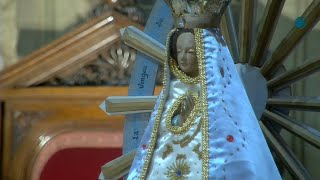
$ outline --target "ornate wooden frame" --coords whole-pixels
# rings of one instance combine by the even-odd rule
[[[66,133],[77,132],[111,134],[115,133],[114,136],[121,136],[121,144],[122,138],[123,117],[109,117],[99,108],[99,104],[107,97],[111,95],[127,95],[127,87],[108,87],[104,86],[96,87],[30,87],[40,84],[57,75],[61,76],[75,72],[85,65],[96,59],[101,52],[109,48],[114,44],[120,41],[120,35],[119,30],[124,27],[132,25],[142,27],[117,12],[108,12],[89,21],[74,31],[60,38],[56,41],[24,58],[18,63],[0,73],[0,102],[3,106],[3,111],[0,116],[2,125],[1,129],[2,135],[1,143],[2,179],[12,179],[19,180],[34,177],[32,173],[37,158],[42,150],[52,142]]]

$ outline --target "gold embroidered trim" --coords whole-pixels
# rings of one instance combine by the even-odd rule
[[[178,66],[176,61],[172,58],[171,58],[169,63],[169,67],[174,76],[178,78],[181,82],[188,84],[198,84],[200,80],[200,77],[199,76],[195,77],[194,78],[187,75],[181,70],[180,69]]]
[[[209,136],[208,123],[208,109],[207,94],[206,77],[205,58],[204,45],[203,34],[203,30],[201,29],[196,28],[194,31],[195,33],[196,53],[199,65],[200,80],[201,90],[201,94],[202,96],[200,102],[201,100],[202,120],[202,146],[203,150],[202,159],[202,178],[203,180],[207,180],[209,171],[208,167],[209,163],[209,141],[208,134]]]
[[[181,180],[186,179],[186,177],[190,172],[190,167],[187,162],[183,159],[179,159],[169,167],[167,167],[168,171],[164,174],[171,180]]]
[[[153,153],[154,149],[157,139],[158,131],[162,114],[163,113],[164,105],[167,93],[167,72],[169,68],[168,61],[169,60],[167,60],[164,65],[163,87],[163,94],[160,100],[160,104],[158,110],[158,112],[152,132],[150,140],[150,144],[148,147],[147,153],[145,159],[142,171],[141,172],[141,177],[140,175],[139,179],[142,180],[146,179],[147,174],[150,163],[151,157]],[[168,55],[169,47],[167,47],[171,44],[169,42],[172,35],[176,30],[177,29],[173,29],[168,33],[166,47],[167,57]]]
[[[203,159],[202,158],[202,153],[200,149],[201,144],[200,143],[198,144],[194,147],[192,151],[196,153],[198,156],[199,160]]]
[[[170,144],[166,145],[166,151],[163,152],[162,159],[164,159],[170,154],[173,152],[173,148],[172,145],[168,145]]]
[[[178,97],[176,101],[174,102],[172,106],[169,110],[165,121],[167,129],[172,133],[176,135],[180,135],[184,133],[190,129],[193,124],[195,119],[198,114],[199,110],[199,101],[196,93],[188,92]],[[186,121],[186,122],[183,123],[182,127],[176,126],[172,126],[172,124],[171,122],[174,114],[177,109],[184,99],[190,95],[195,103],[194,103],[195,105]]]
[[[180,144],[181,149],[182,148],[188,145],[195,137],[200,131],[201,129],[201,119],[200,122],[199,121],[196,131],[191,135],[193,136],[188,135],[183,138],[184,139],[178,140],[173,140],[173,142],[171,143],[176,144]]]

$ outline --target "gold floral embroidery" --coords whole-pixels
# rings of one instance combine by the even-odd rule
[[[206,78],[205,59],[204,44],[203,33],[203,29],[196,28],[194,31],[195,32],[196,52],[197,57],[199,65],[200,81],[202,98],[201,96],[201,101],[202,119],[203,117],[202,124],[202,146],[203,150],[202,157],[202,178],[203,180],[207,180],[208,179],[209,167],[208,169],[209,161],[209,131],[208,133],[209,129],[208,130],[209,125],[208,120],[208,112],[207,91]]]
[[[195,137],[200,131],[201,129],[201,120],[198,124],[196,131],[191,135],[193,136],[188,135],[183,138],[180,140],[173,140],[173,142],[171,143],[176,144],[180,144],[181,149],[182,148],[187,146]]]
[[[178,78],[181,81],[187,84],[195,84],[199,83],[200,79],[200,77],[198,76],[194,78],[187,75],[182,71],[181,71],[176,62],[173,58],[171,58],[169,63],[169,67],[174,76]]]
[[[202,153],[200,149],[201,144],[200,143],[198,144],[193,148],[193,152],[195,152],[198,156],[199,160],[203,159],[202,158]]]
[[[178,159],[180,160],[176,160],[176,162],[171,165],[171,166],[167,168],[169,170],[164,174],[171,180],[183,180],[187,178],[187,176],[190,172],[190,167],[184,159]]]
[[[166,126],[169,131],[174,134],[179,135],[183,134],[184,133],[189,129],[190,129],[194,122],[199,111],[198,99],[197,94],[189,92],[188,92],[183,95],[178,97],[176,101],[174,102],[172,106],[169,110],[165,122],[166,120]],[[194,103],[195,105],[187,119],[186,122],[184,122],[182,126],[173,126],[172,123],[172,119],[174,115],[174,114],[179,107],[183,100],[190,95],[195,103]]]
[[[176,160],[183,159],[187,160],[185,159],[187,159],[185,154],[177,154]]]
[[[173,148],[172,145],[168,145],[170,144],[166,145],[166,151],[163,152],[162,159],[165,159],[169,154],[173,152]]]
[[[185,147],[186,143],[184,143],[192,138],[190,137],[192,136],[188,135],[186,136],[180,140],[173,140],[172,143],[175,144],[180,144],[180,147],[183,147],[181,148]]]

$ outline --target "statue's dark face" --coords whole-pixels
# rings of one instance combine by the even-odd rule
[[[181,70],[189,76],[194,77],[198,75],[198,65],[196,55],[195,39],[194,34],[190,33],[192,32],[187,32],[179,35],[179,38],[178,36],[176,45],[177,51],[177,61],[179,66]]]

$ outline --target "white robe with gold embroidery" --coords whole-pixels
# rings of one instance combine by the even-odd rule
[[[170,178],[175,176],[180,173],[184,177],[191,179],[201,179],[201,171],[202,161],[201,152],[202,148],[201,143],[202,140],[201,135],[201,115],[199,112],[195,118],[194,118],[190,127],[180,134],[173,134],[171,130],[169,129],[173,128],[166,123],[161,123],[159,129],[158,133],[158,137],[153,157],[151,161],[149,174],[147,179],[153,180],[151,179],[157,180],[165,178]],[[168,112],[174,110],[173,104],[178,101],[178,98],[188,93],[192,92],[198,95],[200,90],[200,84],[185,84],[179,80],[175,79],[170,82],[170,88],[168,97],[166,101],[165,108],[162,117],[162,122],[164,121],[171,120]]]
[[[229,51],[224,41],[219,29],[195,29],[196,54],[199,66],[200,80],[200,96],[199,100],[200,112],[200,118],[194,121],[199,123],[201,118],[201,132],[189,143],[187,148],[182,148],[178,145],[173,145],[173,141],[177,139],[182,138],[186,135],[192,135],[197,125],[196,123],[182,135],[178,136],[171,132],[166,125],[166,113],[170,112],[170,102],[191,87],[181,86],[181,92],[175,92],[176,89],[169,70],[168,60],[165,65],[164,87],[157,101],[134,161],[129,173],[128,179],[205,179],[260,180],[277,180],[281,178],[261,130],[236,69]],[[200,142],[201,159],[198,158],[198,154],[193,151],[194,147]],[[169,149],[166,145],[172,145],[172,150]],[[201,161],[201,165],[197,164]]]

